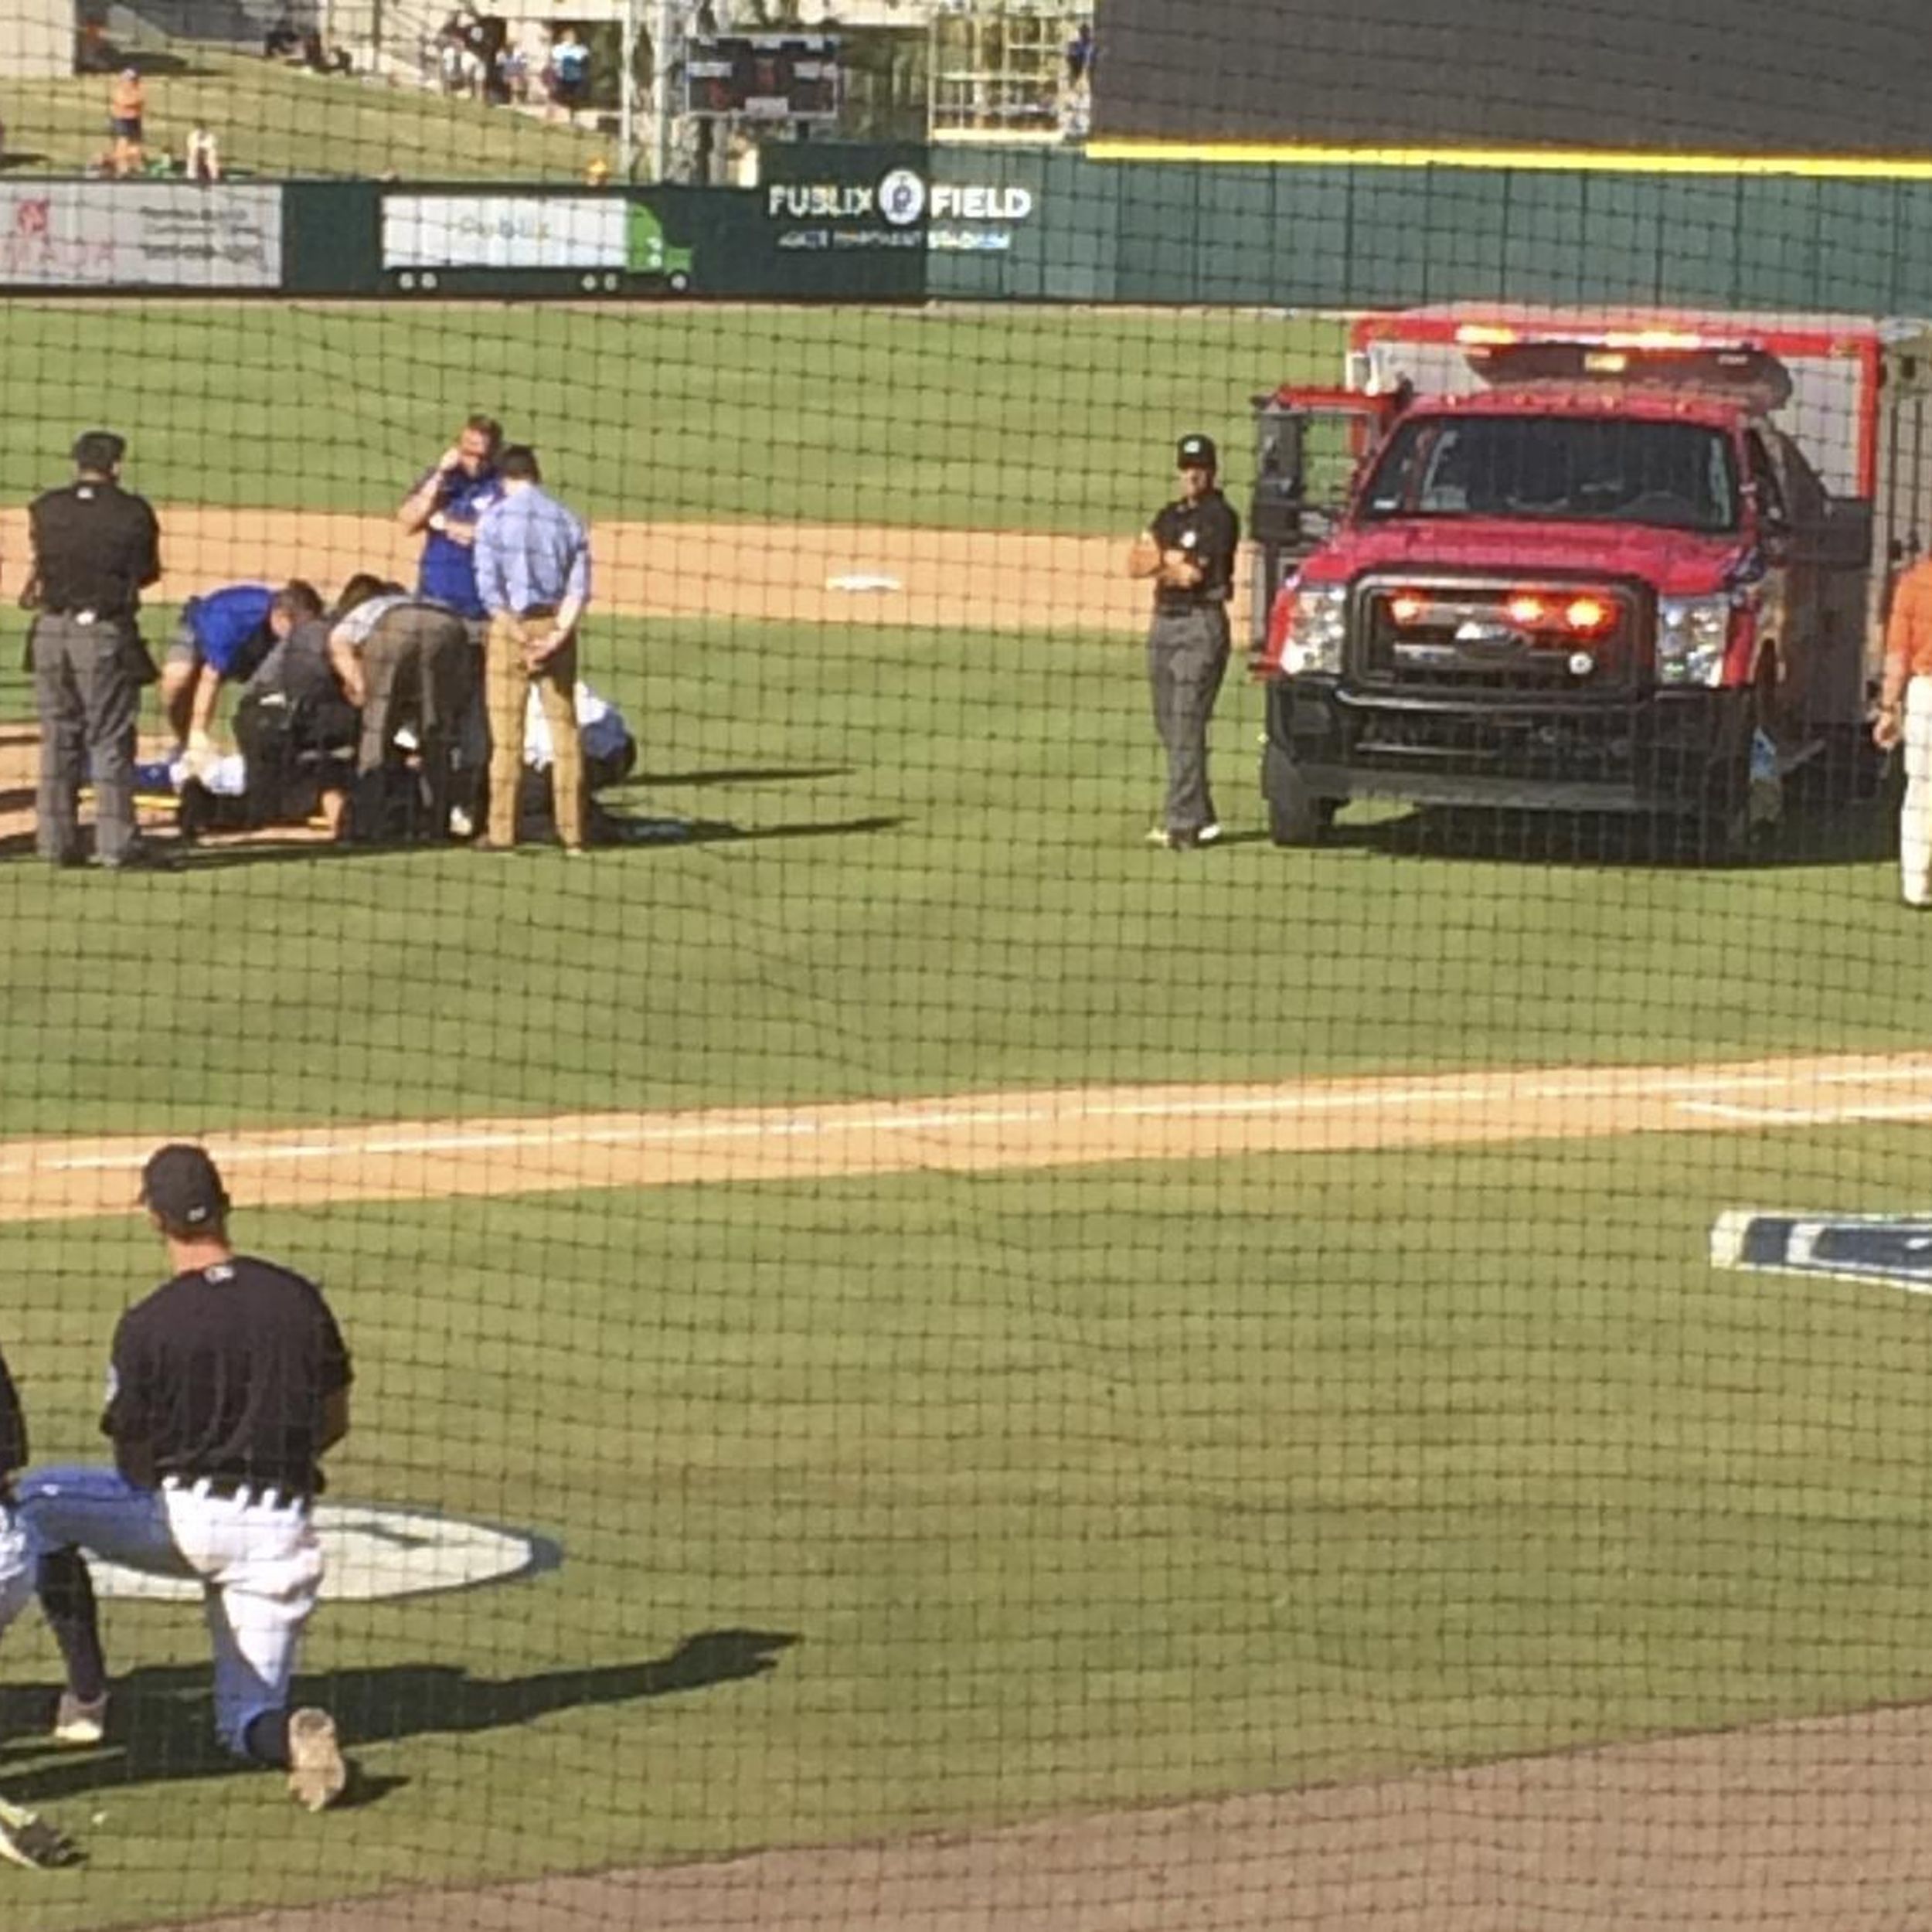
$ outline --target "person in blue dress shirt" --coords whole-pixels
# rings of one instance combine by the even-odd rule
[[[585,526],[543,488],[536,451],[520,444],[504,449],[498,467],[504,495],[485,511],[477,528],[474,554],[478,592],[490,618],[486,646],[485,687],[490,742],[487,849],[509,849],[516,841],[518,791],[528,697],[534,687],[543,706],[552,739],[553,803],[560,841],[570,853],[582,852],[585,827],[583,760],[573,694],[579,673],[578,629],[590,594],[590,556]]]

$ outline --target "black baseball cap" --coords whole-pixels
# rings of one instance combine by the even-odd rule
[[[1218,468],[1218,457],[1215,444],[1211,438],[1203,434],[1192,434],[1181,437],[1177,447],[1177,468],[1204,466],[1209,468]]]
[[[230,1205],[217,1168],[205,1148],[191,1144],[174,1143],[162,1146],[151,1156],[144,1167],[140,1198],[141,1204],[154,1211],[171,1229],[196,1230],[222,1223]]]
[[[82,434],[73,446],[72,458],[77,468],[104,474],[116,467],[124,458],[127,446],[125,439],[114,432],[97,429]]]

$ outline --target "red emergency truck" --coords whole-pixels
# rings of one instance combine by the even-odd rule
[[[1354,325],[1344,389],[1281,391],[1257,400],[1258,463],[1253,509],[1260,674],[1269,682],[1264,789],[1277,842],[1314,843],[1348,801],[1375,797],[1430,804],[1643,813],[1685,821],[1714,855],[1739,854],[1755,824],[1777,816],[1784,782],[1809,760],[1850,767],[1869,709],[1892,572],[1932,536],[1932,324],[1838,316],[1605,313],[1522,308],[1428,309],[1364,317]]]

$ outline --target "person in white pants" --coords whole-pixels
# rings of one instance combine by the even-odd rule
[[[1932,557],[1917,563],[1896,583],[1886,631],[1886,658],[1873,740],[1883,750],[1903,743],[1906,782],[1900,819],[1900,889],[1904,903],[1919,909],[1932,904]]]
[[[4,1631],[33,1599],[36,1565],[32,1546],[13,1498],[14,1476],[27,1459],[28,1442],[23,1411],[5,1359],[0,1359],[0,1631]],[[76,1862],[80,1853],[66,1835],[29,1811],[0,1797],[0,1858],[29,1868],[49,1869]]]
[[[68,1672],[53,1735],[62,1743],[94,1744],[104,1735],[107,1676],[86,1553],[145,1573],[199,1583],[213,1644],[216,1725],[222,1744],[239,1757],[287,1770],[291,1794],[307,1809],[321,1810],[342,1796],[348,1777],[332,1717],[320,1709],[288,1709],[298,1643],[315,1605],[325,1565],[310,1512],[321,1485],[319,1458],[347,1433],[350,1363],[339,1330],[318,1287],[288,1269],[235,1252],[227,1237],[228,1199],[213,1162],[199,1147],[179,1144],[162,1148],[146,1164],[141,1197],[170,1255],[172,1278],[123,1317],[114,1335],[103,1429],[114,1443],[115,1468],[52,1467],[32,1472],[19,1485],[19,1509],[37,1555],[37,1587]]]

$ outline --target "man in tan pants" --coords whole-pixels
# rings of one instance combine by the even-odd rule
[[[590,553],[585,528],[575,515],[543,490],[536,453],[525,445],[505,448],[497,465],[504,496],[485,511],[477,526],[474,552],[478,593],[489,616],[485,687],[491,742],[486,849],[506,850],[514,847],[528,695],[533,685],[538,692],[552,739],[553,804],[560,840],[568,854],[582,853],[585,826],[584,763],[573,696],[578,669],[577,632],[590,595]]]

